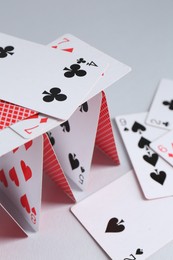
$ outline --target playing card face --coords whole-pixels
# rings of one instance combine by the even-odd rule
[[[173,195],[172,183],[173,181],[172,167],[168,164],[156,153],[150,148],[150,144],[152,141],[165,133],[165,130],[157,128],[152,127],[145,124],[146,113],[138,113],[140,114],[125,115],[116,117],[116,121],[123,140],[125,145],[134,168],[136,174],[144,194],[147,199],[154,199]]]
[[[122,259],[123,260],[145,260],[152,254],[173,239],[173,226],[169,224],[172,222],[173,214],[173,199],[172,197],[149,201],[144,199],[140,191],[140,188],[136,179],[132,171],[131,171],[124,176],[72,207],[71,211],[91,235],[106,252],[110,257],[111,259],[118,260]]]
[[[79,57],[78,55],[72,54],[71,56],[67,56],[65,52],[55,52],[52,48],[48,48],[39,44],[33,43],[4,34],[0,34],[1,43],[0,50],[0,71],[1,69],[0,85],[4,87],[1,88],[0,99],[29,108],[50,116],[61,119],[68,119],[75,110],[82,102],[99,79],[107,67],[109,65],[98,55],[91,54],[89,50],[83,50],[83,55]]]
[[[9,103],[2,100],[0,100],[0,116],[1,114],[0,121],[0,130],[5,129],[3,128],[8,127],[11,125],[16,123],[21,120],[25,119],[31,116],[36,114],[37,112],[34,111],[26,108]]]
[[[64,52],[69,56],[73,54],[75,54],[79,56],[79,57],[83,57],[83,50],[85,50],[89,51],[91,55],[96,56],[100,56],[105,62],[109,64],[109,66],[105,72],[103,73],[101,78],[88,95],[85,99],[86,101],[88,100],[106,88],[111,85],[122,77],[126,75],[131,69],[130,67],[122,63],[102,52],[86,43],[74,36],[70,34],[65,34],[49,44],[48,46],[49,46],[55,50],[55,52],[60,51],[60,52]],[[84,62],[82,58],[80,58],[78,62],[81,64]]]
[[[43,153],[42,140],[42,136],[28,142],[24,145],[15,149],[7,154],[2,156],[0,159],[0,188],[1,192],[5,195],[3,200],[1,202],[5,208],[10,208],[11,207],[15,209],[12,213],[11,208],[10,213],[13,217],[18,216],[17,222],[25,229],[25,221],[31,226],[34,231],[38,230],[41,200],[42,176]],[[10,202],[10,207],[9,207],[9,200]],[[16,211],[18,213],[16,216]]]
[[[160,83],[157,91],[152,104],[148,115],[146,120],[147,124],[157,127],[169,130],[172,129],[173,129],[173,81],[165,79],[162,79]]]
[[[64,123],[48,132],[49,137],[60,164],[66,176],[70,178],[77,186],[83,190],[86,188],[88,181],[91,163],[93,152],[98,121],[100,109],[102,94],[100,93],[94,97],[80,106],[78,108],[68,121],[64,122]]]
[[[53,118],[46,116],[48,115],[39,114],[35,114],[35,115],[19,122],[9,127],[12,129],[17,133],[21,135],[24,138],[30,139],[34,138],[59,125],[64,121]]]
[[[173,166],[173,131],[169,131],[169,132],[159,138],[151,143],[150,146],[153,150],[169,163],[169,164]]]

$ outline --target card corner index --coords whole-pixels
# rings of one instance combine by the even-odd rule
[[[98,124],[96,138],[96,146],[102,151],[110,158],[114,161],[116,165],[119,165],[120,163],[117,149],[116,144],[114,137],[112,126],[111,122],[110,115],[106,98],[105,92],[103,90],[102,92],[102,100],[100,110],[100,112]]]

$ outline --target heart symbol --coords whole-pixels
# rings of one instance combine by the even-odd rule
[[[56,49],[57,48],[59,47],[57,46],[51,46],[51,47]]]
[[[19,181],[15,168],[14,167],[9,170],[9,175],[12,181],[14,181],[15,185],[18,186],[19,186]]]
[[[122,232],[125,228],[125,226],[120,224],[125,222],[124,221],[124,220],[119,221],[117,218],[111,218],[108,223],[107,226],[105,233],[106,232]]]
[[[136,251],[136,255],[142,255],[143,253],[143,249],[138,248]]]
[[[23,207],[23,209],[24,207],[29,214],[30,212],[30,207],[26,194],[22,196],[21,195],[20,201]]]
[[[71,154],[70,152],[69,156],[69,160],[71,165],[72,170],[73,170],[79,167],[79,161],[76,157],[76,154]]]
[[[152,172],[150,175],[151,178],[162,185],[163,185],[166,178],[166,173],[164,171],[160,171],[159,173]]]
[[[27,165],[25,163],[22,159],[21,162],[20,162],[23,173],[25,180],[26,181],[27,181],[32,177],[32,173],[31,168]]]
[[[31,210],[34,215],[36,216],[36,210],[34,206]]]
[[[5,185],[3,186],[8,187],[8,183],[3,169],[1,169],[0,172],[0,181]]]
[[[155,153],[154,152],[151,156],[145,155],[143,157],[144,160],[154,166],[155,166],[158,160],[158,155]]]
[[[140,131],[138,130],[144,131],[147,129],[142,125],[139,123],[135,121],[132,127],[132,131],[135,132]]]
[[[32,145],[33,141],[32,140],[24,144],[26,150],[28,150]]]

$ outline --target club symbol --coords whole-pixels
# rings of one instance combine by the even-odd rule
[[[50,92],[45,91],[41,94],[45,94],[47,95],[43,97],[43,100],[46,102],[52,102],[54,99],[58,101],[63,101],[67,99],[67,96],[64,94],[59,94],[61,93],[61,89],[56,87],[53,88],[52,89],[51,87]]]
[[[68,78],[71,78],[75,76],[75,75],[81,77],[85,76],[85,75],[88,73],[84,70],[79,69],[81,68],[81,66],[77,64],[74,64],[70,66],[70,69],[66,67],[65,66],[64,70],[68,71],[64,73],[64,76]]]
[[[168,106],[169,110],[173,110],[173,100],[169,101],[171,102],[167,101],[163,101],[162,105],[163,103],[163,105]]]
[[[169,126],[169,122],[163,122],[162,124],[166,126],[167,128]]]
[[[77,62],[78,64],[82,63],[86,63],[86,62],[83,58],[79,58],[78,60],[77,58]]]
[[[14,47],[12,46],[7,46],[4,48],[0,47],[0,58],[4,58],[7,57],[8,54],[12,55],[15,53],[11,51],[15,50],[14,49]]]

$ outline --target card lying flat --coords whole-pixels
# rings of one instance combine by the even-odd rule
[[[92,56],[96,56],[94,55],[101,57],[104,62],[109,64],[109,66],[106,70],[102,76],[102,77],[97,83],[91,90],[90,92],[83,102],[87,101],[88,100],[103,90],[111,85],[131,71],[131,68],[128,66],[111,57],[95,48],[71,34],[65,34],[49,44],[51,48],[55,49],[55,52],[59,51],[61,52],[65,52],[66,55],[69,56],[73,53],[81,57],[83,56],[83,51],[88,49],[91,55]]]
[[[165,130],[149,126],[145,124],[146,113],[138,113],[140,114],[124,115],[115,118],[123,140],[125,145],[134,168],[136,174],[144,194],[147,199],[152,199],[164,197],[173,195],[173,190],[172,186],[173,180],[172,167],[168,164],[156,153],[150,148],[150,142],[162,135],[167,131]]]
[[[171,165],[173,166],[173,131],[169,131],[169,132],[159,138],[150,144],[150,147],[164,159]]]
[[[152,104],[148,115],[146,120],[147,124],[157,127],[169,130],[172,129],[173,129],[173,81],[165,79],[162,79],[160,83],[157,91]]]
[[[173,199],[172,197],[149,201],[144,199],[142,195],[137,181],[132,171],[124,176],[72,207],[71,211],[91,235],[113,260],[129,260],[133,259],[140,260],[146,260],[148,257],[173,239],[173,225],[171,225],[173,216]]]
[[[99,55],[90,54],[90,49],[83,50],[83,56],[79,56],[72,53],[72,56],[67,56],[65,52],[55,52],[54,49],[20,39],[4,34],[0,34],[1,45],[0,48],[0,72],[1,70],[0,85],[2,86],[0,94],[0,99],[46,114],[59,119],[68,119],[70,116],[86,97],[95,84],[97,83],[101,76],[108,66]]]
[[[0,100],[0,130],[5,129],[3,128],[8,127],[11,125],[16,123],[21,120],[25,119],[37,113],[37,112],[20,106],[12,104],[8,102],[6,102],[2,100]]]

